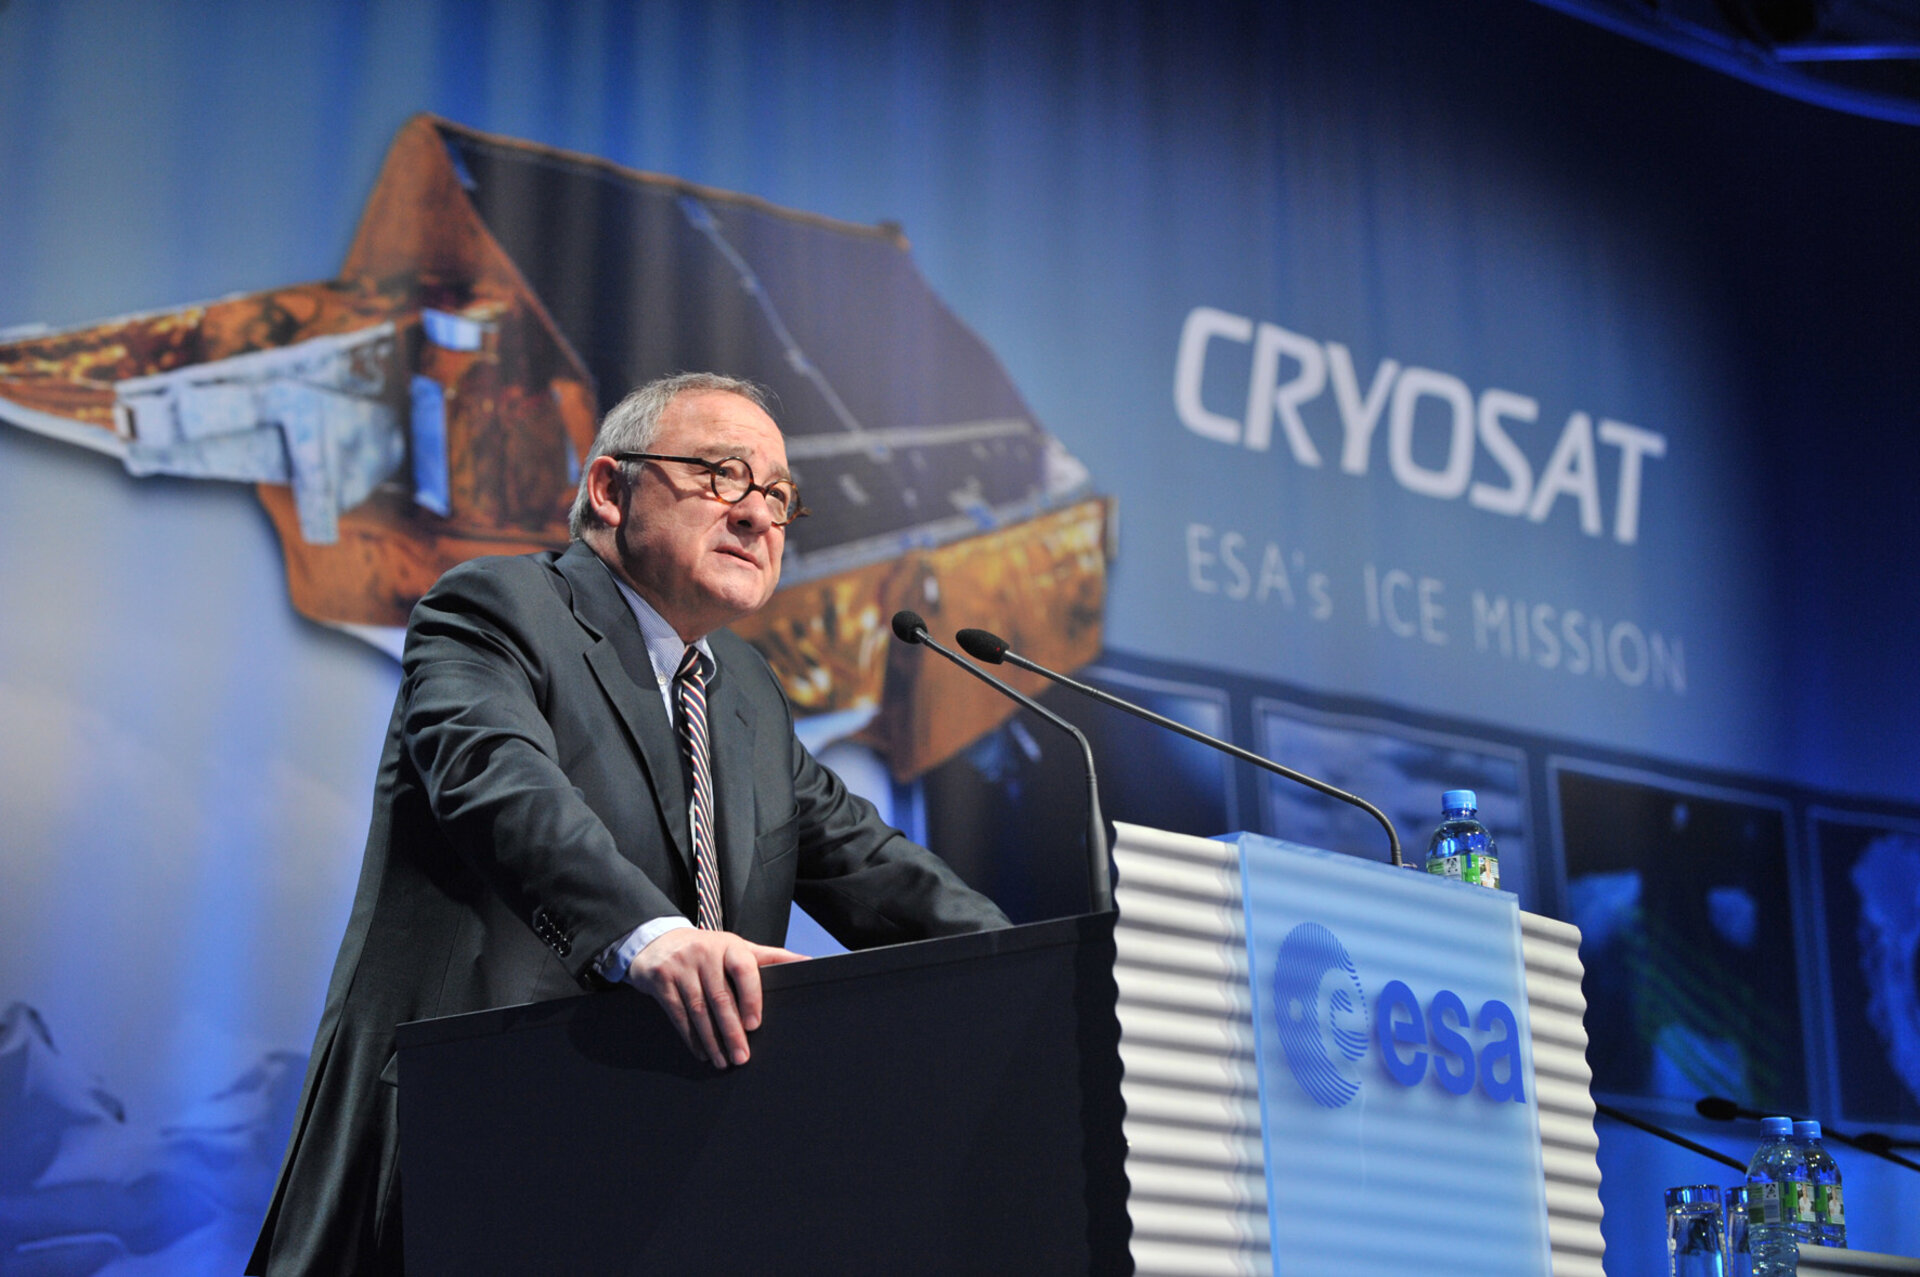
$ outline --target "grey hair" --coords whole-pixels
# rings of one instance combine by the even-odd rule
[[[688,393],[721,392],[740,395],[771,415],[765,390],[754,382],[714,373],[684,372],[654,380],[629,392],[602,419],[592,446],[582,466],[578,490],[569,514],[569,531],[572,538],[579,541],[587,530],[607,526],[591,508],[587,475],[594,460],[610,453],[648,451],[658,435],[661,417],[677,396]]]

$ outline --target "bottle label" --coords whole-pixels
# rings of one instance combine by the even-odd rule
[[[1781,1196],[1781,1186],[1775,1182],[1751,1186],[1749,1194],[1748,1217],[1750,1226],[1782,1223]]]
[[[1816,1185],[1814,1189],[1815,1211],[1820,1221],[1828,1225],[1845,1226],[1845,1218],[1842,1186],[1836,1183]]]
[[[1814,1186],[1806,1180],[1792,1180],[1785,1185],[1783,1208],[1790,1222],[1801,1223],[1813,1223],[1817,1220]]]
[[[1427,871],[1433,875],[1492,888],[1499,887],[1499,868],[1497,856],[1479,852],[1472,852],[1428,859]]]

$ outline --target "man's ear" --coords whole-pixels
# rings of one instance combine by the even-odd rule
[[[623,520],[624,499],[629,480],[619,463],[610,457],[604,455],[594,459],[587,472],[587,491],[590,507],[602,525],[610,528],[619,527]]]

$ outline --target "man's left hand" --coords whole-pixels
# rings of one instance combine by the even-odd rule
[[[759,967],[803,960],[808,956],[781,948],[755,944],[733,933],[684,927],[661,934],[634,956],[625,980],[659,1002],[692,1052],[719,1068],[747,1063],[750,1055],[746,1034],[759,1027],[763,1015]]]

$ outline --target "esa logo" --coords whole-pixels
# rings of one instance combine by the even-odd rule
[[[1343,1107],[1359,1093],[1361,1082],[1349,1066],[1357,1065],[1374,1045],[1387,1078],[1402,1087],[1416,1087],[1430,1071],[1434,1082],[1451,1095],[1464,1096],[1476,1085],[1489,1100],[1525,1102],[1517,1021],[1506,1003],[1489,999],[1471,1018],[1460,996],[1442,988],[1422,1007],[1411,988],[1399,979],[1389,981],[1373,995],[1372,1012],[1356,966],[1339,939],[1323,925],[1309,922],[1296,926],[1281,943],[1273,978],[1274,1005],[1281,1045],[1294,1079],[1317,1104],[1329,1108]],[[1466,1033],[1491,1034],[1477,1049]]]

